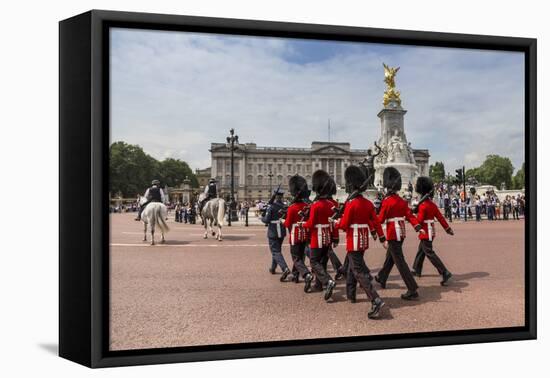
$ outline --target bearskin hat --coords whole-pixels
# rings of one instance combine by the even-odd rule
[[[423,195],[430,193],[433,189],[434,187],[432,179],[428,177],[424,176],[421,176],[417,178],[417,179],[415,187],[415,191],[420,194]]]
[[[307,196],[308,189],[307,182],[305,178],[299,175],[293,175],[289,180],[289,191],[292,196],[302,198]]]
[[[330,177],[328,173],[326,171],[322,170],[318,170],[313,173],[312,178],[312,190],[321,195],[329,193],[328,189],[329,185],[328,180],[329,182]]]
[[[383,178],[383,187],[389,190],[396,192],[400,190],[402,185],[401,177],[400,173],[396,168],[392,167],[388,167],[384,169]]]
[[[350,192],[358,189],[362,186],[366,179],[365,174],[362,169],[357,166],[351,165],[347,167],[344,173],[346,183],[346,187]]]
[[[337,186],[334,179],[331,177],[329,177],[329,181],[326,186],[327,189],[325,190],[327,194],[332,196],[337,194]]]

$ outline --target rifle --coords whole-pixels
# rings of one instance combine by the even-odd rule
[[[417,204],[413,206],[412,211],[414,214],[418,213],[418,209],[419,205],[434,195],[434,189],[431,190],[431,191],[423,195],[420,199]]]
[[[335,220],[339,219],[343,214],[345,206],[346,203],[352,200],[362,193],[362,192],[366,190],[369,182],[373,175],[372,173],[362,184],[359,188],[350,193],[344,202],[338,205],[340,206],[336,207],[333,207],[333,209],[334,213],[330,219],[334,221]]]
[[[281,185],[282,184],[279,184],[276,191],[274,191],[270,199],[267,204],[261,212],[261,215],[264,216],[267,210],[267,208],[273,204],[275,200],[277,194],[275,193],[279,192]]]

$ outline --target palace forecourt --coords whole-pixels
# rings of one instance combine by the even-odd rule
[[[263,226],[240,226],[224,227],[224,240],[220,243],[213,238],[203,239],[204,228],[199,225],[188,225],[173,222],[173,212],[168,220],[171,230],[166,236],[167,244],[152,246],[142,240],[143,225],[133,220],[135,213],[111,214],[110,346],[114,350],[335,337],[520,326],[524,325],[524,220],[510,221],[452,222],[456,235],[452,237],[439,230],[435,249],[454,274],[454,279],[448,287],[439,286],[440,277],[433,266],[426,262],[422,278],[418,279],[420,300],[409,302],[399,299],[405,287],[395,270],[389,278],[387,289],[378,291],[387,304],[383,318],[375,321],[366,318],[370,305],[362,291],[358,291],[358,303],[352,304],[345,299],[345,281],[338,281],[332,300],[326,304],[320,292],[304,294],[303,284],[279,283],[279,275],[270,275],[267,270],[271,259]],[[375,273],[381,267],[385,254],[383,247],[376,241],[366,255],[367,263]],[[408,225],[410,233],[403,246],[407,263],[412,264],[419,242]],[[286,239],[282,250],[286,260],[291,262]],[[341,245],[335,250],[343,262],[345,251]],[[317,322],[307,322],[311,314],[315,314]]]

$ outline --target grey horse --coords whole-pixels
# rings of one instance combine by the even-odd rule
[[[205,231],[204,235],[204,239],[207,239],[209,232],[216,237],[218,241],[222,241],[222,227],[225,216],[225,201],[220,198],[213,198],[206,203],[203,208],[200,215],[204,222]],[[203,192],[199,197],[199,201],[203,199],[205,195]],[[217,233],[213,230],[213,226],[217,226]]]

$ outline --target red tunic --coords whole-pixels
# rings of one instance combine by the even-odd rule
[[[335,242],[339,242],[339,234],[338,229],[331,224],[331,230],[332,240]],[[339,202],[336,200],[332,198],[328,198],[328,201],[330,201],[332,205],[331,211],[332,211],[331,215],[329,216],[332,217],[333,216],[335,211],[339,208]]]
[[[406,237],[405,228],[405,220],[409,221],[414,228],[418,231],[421,227],[416,217],[412,213],[411,209],[408,207],[408,203],[397,194],[391,194],[383,199],[378,217],[379,223],[386,223],[386,240],[395,240],[399,241],[404,239]],[[396,223],[399,226],[396,230]]]
[[[418,207],[418,213],[417,218],[420,224],[424,230],[426,234],[419,233],[418,237],[422,240],[428,240],[432,241],[435,237],[435,227],[434,218],[437,219],[444,229],[447,230],[449,229],[449,225],[439,210],[437,206],[434,202],[428,199],[421,203]]]
[[[346,232],[346,248],[347,252],[356,251],[363,251],[369,248],[369,232],[374,230],[383,241],[384,234],[381,226],[377,218],[374,206],[369,200],[360,195],[346,203],[342,217],[335,226]]]
[[[332,209],[334,205],[329,199],[320,199],[312,204],[310,208],[309,218],[302,226],[309,231],[311,236],[310,241],[310,248],[322,248],[330,245],[332,241],[332,234],[331,225],[328,218],[331,217],[333,213]]]
[[[289,206],[287,210],[287,213],[284,224],[284,227],[288,229],[289,233],[289,241],[291,245],[293,245],[304,242],[306,241],[308,237],[306,229],[305,229],[300,225],[298,223],[301,219],[299,212],[303,210],[307,205],[306,203],[302,202],[296,202]]]

